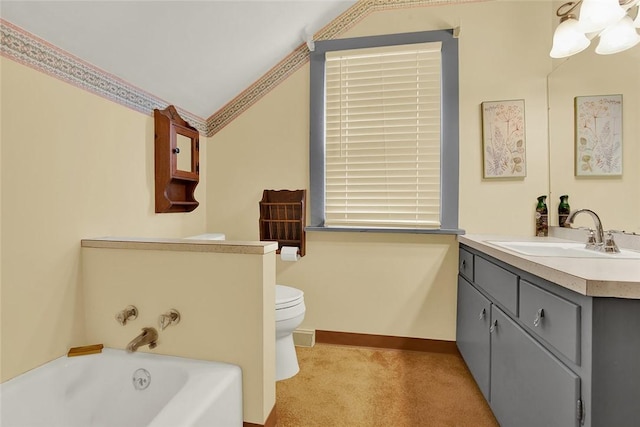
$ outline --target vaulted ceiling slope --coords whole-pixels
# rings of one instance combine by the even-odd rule
[[[0,5],[0,15],[4,20],[89,63],[165,101],[202,118],[207,118],[257,80],[303,42],[307,33],[312,35],[354,4],[354,0],[310,0],[160,1],[156,0],[132,1],[3,1]]]

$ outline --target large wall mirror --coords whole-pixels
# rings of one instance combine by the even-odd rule
[[[548,77],[549,127],[550,156],[549,161],[550,185],[548,201],[551,225],[558,225],[557,210],[560,195],[568,194],[572,210],[586,208],[594,210],[600,217],[605,228],[640,233],[640,46],[614,55],[597,55],[592,47],[563,61],[557,61]],[[580,152],[579,145],[586,142],[575,139],[576,131],[575,97],[622,94],[622,173],[615,176],[581,174],[576,176],[576,152]],[[593,226],[590,218],[578,218],[576,226]]]

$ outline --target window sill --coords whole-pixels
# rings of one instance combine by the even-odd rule
[[[335,227],[313,226],[308,226],[304,228],[306,232],[357,232],[387,233],[410,234],[429,234],[452,235],[461,235],[465,234],[465,230],[459,229],[416,229],[394,228],[381,228],[347,227]]]

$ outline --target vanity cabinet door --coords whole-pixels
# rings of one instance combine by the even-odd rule
[[[458,276],[458,285],[457,326],[456,339],[458,348],[481,391],[487,400],[489,400],[490,335],[489,337],[490,309],[492,303],[461,276]]]
[[[497,419],[502,427],[556,427],[567,427],[579,425],[576,409],[580,395],[580,378],[545,349],[496,306],[492,306],[492,324],[494,328],[490,335],[491,347],[491,399],[490,404]]]

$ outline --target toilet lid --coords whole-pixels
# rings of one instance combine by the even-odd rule
[[[276,285],[276,309],[282,309],[291,307],[300,304],[303,300],[304,292],[298,289],[283,285]]]

